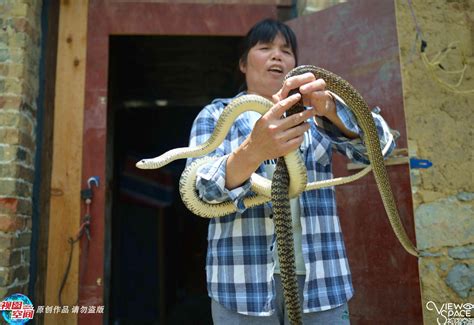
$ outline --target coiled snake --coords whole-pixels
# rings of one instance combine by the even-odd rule
[[[345,80],[333,73],[315,66],[299,66],[289,72],[285,78],[309,72],[313,73],[317,79],[322,78],[326,83],[326,89],[340,96],[346,103],[354,115],[363,133],[370,165],[360,172],[348,178],[341,178],[307,184],[306,169],[297,150],[279,159],[271,182],[256,174],[251,176],[252,191],[257,194],[244,199],[245,206],[249,208],[272,200],[275,228],[285,301],[291,324],[302,324],[301,311],[298,295],[294,256],[293,237],[289,199],[297,196],[304,191],[347,183],[363,176],[372,170],[389,220],[393,230],[398,239],[407,252],[418,257],[419,253],[410,241],[400,219],[385,167],[375,124],[368,106],[358,92]],[[156,158],[141,160],[135,165],[139,168],[146,169],[160,168],[177,159],[201,157],[211,152],[223,141],[233,122],[243,111],[254,110],[264,115],[273,105],[271,101],[255,95],[246,95],[234,99],[224,110],[216,124],[215,131],[207,141],[199,146],[173,149]],[[194,214],[209,218],[227,215],[236,211],[235,206],[230,202],[211,204],[201,201],[195,190],[196,173],[199,166],[217,158],[205,157],[195,161],[184,170],[180,180],[180,192],[184,203]],[[296,105],[287,111],[287,115],[297,112],[303,108]]]

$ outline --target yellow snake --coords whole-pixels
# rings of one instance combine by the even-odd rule
[[[299,303],[294,262],[293,240],[289,199],[298,196],[303,191],[348,183],[363,176],[372,170],[389,220],[393,230],[398,239],[407,252],[418,257],[419,253],[408,237],[400,219],[384,162],[376,127],[370,110],[360,94],[345,80],[333,73],[315,66],[299,66],[289,72],[285,78],[309,72],[313,73],[317,79],[322,78],[326,83],[326,89],[340,96],[352,112],[364,134],[363,140],[366,146],[370,165],[360,172],[349,177],[311,183],[307,184],[306,169],[297,150],[278,160],[272,183],[255,173],[251,178],[252,190],[256,195],[245,198],[244,203],[247,208],[255,206],[272,200],[274,212],[275,228],[278,244],[278,250],[285,301],[289,314],[289,318],[292,324],[301,324],[301,309]],[[206,142],[194,148],[189,147],[173,149],[155,158],[141,160],[135,165],[139,168],[146,169],[160,168],[177,159],[201,157],[211,152],[221,144],[236,118],[245,111],[253,110],[263,115],[273,106],[272,102],[256,95],[246,95],[234,99],[224,110],[217,122],[214,132]],[[196,215],[209,218],[227,215],[237,210],[232,202],[210,204],[202,201],[197,194],[195,188],[196,172],[200,166],[216,158],[205,157],[195,161],[184,170],[180,180],[180,191],[184,204]]]

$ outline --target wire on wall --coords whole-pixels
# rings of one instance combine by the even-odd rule
[[[451,51],[458,49],[457,45],[460,41],[453,41],[446,47],[437,53],[430,59],[428,57],[426,51],[428,44],[419,25],[413,9],[412,0],[406,0],[410,9],[411,15],[415,25],[416,33],[415,43],[421,40],[420,52],[422,61],[430,76],[444,88],[447,90],[457,94],[467,94],[474,93],[474,89],[464,90],[458,89],[461,85],[464,79],[466,71],[469,65],[467,58],[462,49],[460,49],[461,53],[463,68],[454,70],[448,70],[441,64]],[[440,74],[448,74],[452,75],[457,74],[459,75],[458,81],[453,83],[447,82],[440,77]]]

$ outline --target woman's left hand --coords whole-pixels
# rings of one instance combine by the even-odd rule
[[[273,100],[276,102],[281,100],[287,97],[289,92],[293,89],[298,89],[302,95],[304,105],[313,107],[316,111],[316,115],[321,116],[325,116],[330,119],[336,115],[336,106],[334,100],[329,91],[325,90],[326,84],[323,79],[317,79],[311,72],[291,77],[284,81],[282,88],[273,96]]]

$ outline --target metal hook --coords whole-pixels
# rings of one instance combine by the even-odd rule
[[[88,183],[88,187],[91,188],[92,188],[92,184],[93,184],[97,187],[99,187],[99,177],[97,176],[92,176],[94,177],[90,177],[87,182]]]

